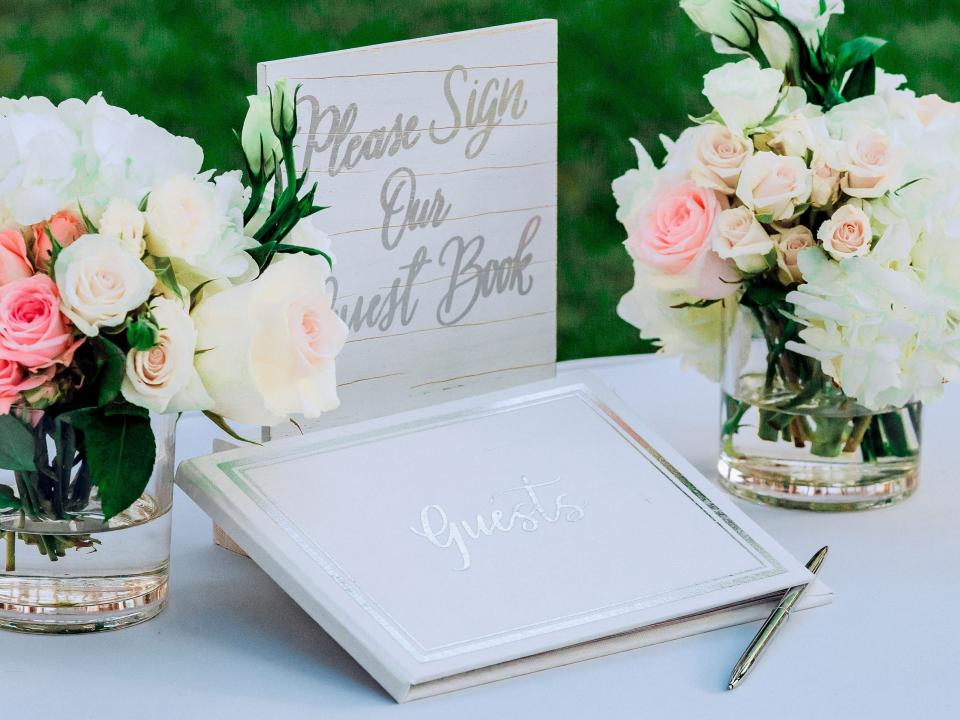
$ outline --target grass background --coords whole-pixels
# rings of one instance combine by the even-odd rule
[[[626,138],[638,137],[657,158],[663,153],[655,139],[662,132],[674,136],[686,125],[686,116],[705,112],[705,101],[700,94],[703,73],[721,62],[673,0],[115,0],[74,2],[47,0],[0,0],[0,96],[45,95],[56,101],[103,92],[108,101],[145,116],[176,133],[195,137],[206,150],[206,167],[239,167],[230,130],[241,126],[246,107],[245,96],[255,89],[255,65],[259,61],[546,17],[560,19],[559,233],[560,251],[559,355],[560,359],[637,352],[649,347],[614,313],[617,298],[630,287],[632,270],[621,246],[622,230],[615,220],[609,181],[630,167],[634,156]],[[862,33],[888,38],[893,43],[877,55],[881,67],[908,75],[912,89],[960,101],[960,52],[960,3],[956,0],[847,0],[847,14],[832,25],[837,41]]]

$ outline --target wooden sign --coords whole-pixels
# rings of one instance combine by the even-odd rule
[[[347,344],[338,361],[341,407],[309,425],[314,428],[343,424],[553,376],[556,351],[556,241],[557,33],[554,19],[531,22],[259,64],[260,91],[282,78],[301,86],[298,107],[297,169],[309,171],[308,184],[318,183],[316,203],[327,206],[317,221],[329,233],[336,262],[329,286],[335,309],[351,329]]]

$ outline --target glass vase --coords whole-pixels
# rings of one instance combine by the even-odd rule
[[[820,361],[789,350],[788,341],[797,340],[798,325],[775,309],[739,307],[735,313],[728,313],[722,379],[720,482],[728,491],[744,499],[784,507],[814,510],[859,510],[892,504],[909,496],[917,487],[921,431],[921,403],[870,410],[849,399],[832,379],[824,374]]]
[[[37,471],[26,473],[0,471],[0,628],[37,633],[71,633],[118,629],[155,617],[164,608],[167,590],[175,445],[176,415],[152,415],[150,420],[157,447],[152,474],[144,492],[130,507],[106,521],[102,512],[96,477],[92,477],[74,451],[83,438],[69,425],[35,412],[25,419],[33,428]]]

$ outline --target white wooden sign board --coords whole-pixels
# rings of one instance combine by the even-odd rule
[[[338,361],[341,407],[306,426],[315,429],[384,415],[553,376],[556,352],[556,231],[557,31],[554,19],[531,22],[264,63],[257,68],[261,92],[283,77],[300,86],[297,164],[317,186],[316,203],[331,207],[320,214],[320,223],[331,236],[335,265],[329,287],[336,310],[350,327],[350,337]],[[275,428],[272,437],[292,434],[289,428]]]

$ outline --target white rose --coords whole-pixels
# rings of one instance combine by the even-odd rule
[[[776,251],[778,270],[778,277],[781,283],[788,285],[801,282],[803,278],[798,262],[800,251],[816,246],[816,242],[811,231],[806,226],[796,226],[784,230],[779,234],[772,236]]]
[[[870,127],[863,127],[850,138],[844,149],[842,170],[847,171],[841,181],[841,188],[848,195],[859,198],[875,198],[897,188],[900,183],[903,157],[890,136],[881,130]]]
[[[798,28],[805,39],[815,48],[819,47],[821,34],[826,30],[832,15],[844,14],[844,0],[828,0],[822,7],[821,0],[778,0],[780,14],[791,22]]]
[[[713,249],[721,258],[733,259],[739,269],[745,273],[752,274],[763,272],[770,267],[767,257],[773,248],[773,242],[752,212],[744,206],[736,208],[724,210],[718,215],[713,242]]]
[[[798,206],[807,202],[810,198],[812,187],[812,173],[801,158],[780,156],[770,152],[760,152],[748,159],[743,168],[737,190],[737,195],[745,205],[761,216],[769,215],[772,221],[786,220],[796,216]]]
[[[138,258],[142,257],[145,249],[145,242],[144,238],[145,222],[143,214],[134,204],[127,200],[121,199],[114,199],[109,202],[102,215],[99,224],[99,233],[106,236],[117,238],[124,247]]]
[[[238,171],[220,175],[211,182],[204,177],[174,176],[159,184],[149,195],[146,212],[146,247],[152,255],[172,258],[179,280],[190,289],[208,280],[220,278],[249,279],[256,275],[256,265],[245,250],[256,246],[257,242],[243,234],[243,212],[246,196]]]
[[[335,358],[344,345],[348,328],[331,308],[331,300],[324,289],[329,267],[322,258],[296,254],[283,257],[271,264],[257,280],[230,288],[201,300],[191,314],[198,333],[197,346],[203,350],[195,362],[203,384],[214,400],[214,411],[239,423],[273,425],[295,414],[315,417],[338,406],[336,387]]]
[[[836,260],[865,255],[871,250],[872,230],[869,216],[860,208],[852,204],[847,204],[836,210],[831,219],[824,222],[820,227],[817,234],[818,239],[822,242],[825,250]]]
[[[784,81],[784,73],[772,68],[762,69],[755,59],[750,58],[736,63],[728,63],[707,73],[704,79],[703,93],[720,115],[726,125],[735,133],[744,135],[746,130],[762,123],[776,107]]]
[[[749,13],[737,6],[730,0],[680,0],[680,6],[697,26],[706,33],[720,37],[728,43],[738,47],[746,47],[750,42],[750,38],[746,28],[752,26],[753,21]]]
[[[97,336],[101,327],[117,327],[122,325],[129,312],[146,302],[155,283],[156,277],[144,264],[121,246],[117,240],[101,235],[84,235],[63,250],[57,258],[54,269],[55,279],[61,296],[62,312],[87,336]]]
[[[124,398],[133,404],[158,413],[177,413],[211,408],[214,403],[204,389],[194,365],[197,333],[189,316],[178,302],[162,297],[156,297],[151,303],[152,314],[160,328],[159,341],[152,349],[141,351],[132,348],[126,358],[125,374],[121,389]]]
[[[740,136],[733,134],[727,127],[715,124],[708,124],[698,128],[697,139],[691,171],[691,178],[700,186],[729,194],[734,194],[743,164],[753,152],[753,144]]]

